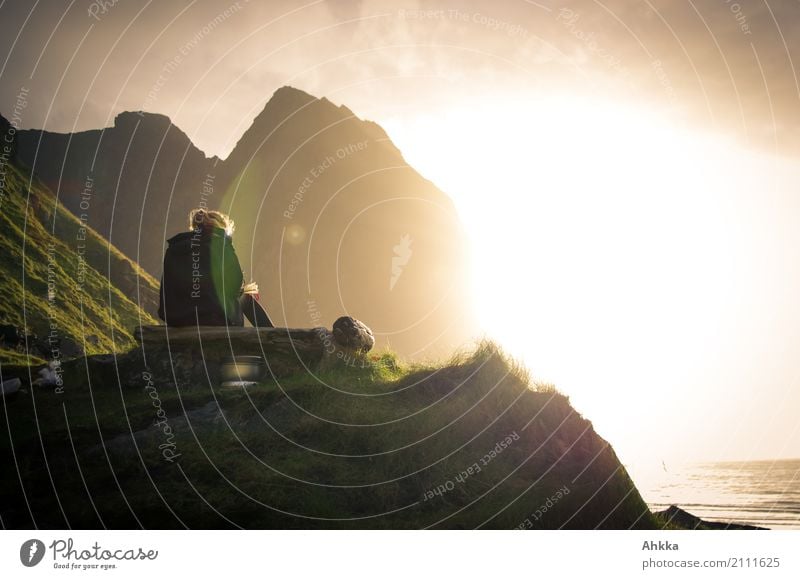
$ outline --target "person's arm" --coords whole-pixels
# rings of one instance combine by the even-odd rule
[[[242,295],[244,287],[244,276],[236,253],[232,242],[232,238],[225,238],[225,277],[226,295],[237,300]]]
[[[242,291],[243,275],[235,252],[233,248],[231,239],[220,234],[216,234],[210,239],[211,249],[210,261],[214,292],[219,306],[225,310],[227,316],[239,317],[235,314]]]

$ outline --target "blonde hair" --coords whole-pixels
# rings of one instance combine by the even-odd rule
[[[189,212],[189,231],[195,231],[199,228],[203,232],[210,232],[211,229],[216,228],[223,229],[228,236],[232,236],[235,228],[234,221],[227,215],[221,212],[214,210],[207,210],[203,208],[195,208]]]

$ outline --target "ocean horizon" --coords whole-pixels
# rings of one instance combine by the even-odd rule
[[[800,529],[800,459],[783,459],[731,462],[708,462],[688,464],[675,468],[665,465],[662,473],[642,484],[640,491],[644,499],[653,511],[661,511],[673,504],[707,521],[748,524],[771,529]]]

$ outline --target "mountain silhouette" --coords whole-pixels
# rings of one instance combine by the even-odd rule
[[[404,356],[438,354],[464,342],[471,332],[466,295],[467,265],[465,236],[451,200],[432,183],[416,173],[378,124],[360,119],[350,110],[288,86],[277,90],[225,160],[205,156],[167,116],[141,112],[122,112],[109,128],[65,134],[36,130],[18,130],[15,156],[56,194],[60,202],[158,279],[161,274],[165,240],[185,228],[188,210],[203,204],[230,213],[236,223],[235,245],[247,278],[259,282],[262,298],[276,324],[294,326],[328,325],[345,312],[365,321],[374,329],[379,345],[389,345]],[[399,276],[394,248],[402,242],[409,248]]]

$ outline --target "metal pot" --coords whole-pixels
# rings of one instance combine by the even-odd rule
[[[222,363],[220,374],[222,382],[261,382],[266,376],[266,366],[262,357],[258,356],[235,356],[225,358]]]

